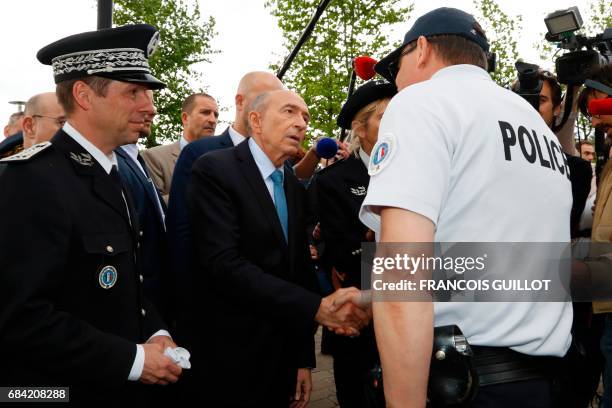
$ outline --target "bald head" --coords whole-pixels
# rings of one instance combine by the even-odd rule
[[[35,144],[50,140],[53,135],[58,131],[65,121],[65,114],[63,109],[59,103],[55,92],[48,92],[35,95],[28,100],[25,106],[23,126],[24,144],[24,149]]]
[[[236,112],[234,124],[234,129],[243,135],[248,136],[248,113],[253,102],[257,96],[263,93],[286,89],[281,81],[272,73],[256,71],[245,74],[239,83],[235,99],[236,107]]]

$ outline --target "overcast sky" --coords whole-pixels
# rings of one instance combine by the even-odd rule
[[[0,55],[4,55],[0,72],[0,125],[4,126],[10,114],[16,110],[14,106],[7,103],[12,100],[26,100],[36,93],[54,90],[51,67],[39,64],[35,57],[36,52],[46,44],[72,34],[96,29],[96,0],[0,0],[0,14],[4,17],[0,29]],[[203,80],[209,91],[228,111],[222,114],[222,119],[230,122],[233,118],[233,99],[238,81],[244,73],[254,70],[267,70],[269,64],[286,55],[282,47],[282,37],[275,20],[264,7],[264,0],[199,0],[203,16],[213,15],[217,22],[216,29],[218,33],[212,45],[222,52],[214,56],[211,64],[201,64],[196,67],[203,75]],[[550,12],[576,5],[580,8],[584,20],[588,20],[588,0],[544,0],[536,1],[514,0],[496,0],[502,10],[511,16],[523,15],[522,36],[519,40],[519,55],[528,62],[538,62],[550,68],[551,62],[541,63],[533,46],[538,41],[544,41],[540,37],[545,30],[543,17]],[[393,41],[401,39],[415,18],[437,7],[453,6],[475,14],[472,0],[414,0],[415,7],[410,19],[390,35]]]

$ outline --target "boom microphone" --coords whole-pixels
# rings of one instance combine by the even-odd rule
[[[588,110],[591,115],[612,115],[612,98],[609,97],[604,99],[594,99],[589,102],[588,106]]]
[[[338,150],[338,146],[335,140],[331,138],[326,137],[319,140],[316,145],[316,151],[318,156],[325,159],[331,159],[337,154]]]

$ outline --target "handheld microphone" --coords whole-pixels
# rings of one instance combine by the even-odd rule
[[[319,140],[316,145],[316,151],[318,156],[325,159],[329,159],[334,157],[338,151],[338,146],[335,140],[331,138],[326,137]]]
[[[594,99],[589,102],[588,106],[588,110],[591,115],[612,115],[612,98],[609,97],[604,99]]]

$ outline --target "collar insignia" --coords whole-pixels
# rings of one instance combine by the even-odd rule
[[[92,157],[90,154],[86,153],[81,153],[77,154],[71,151],[70,156],[74,161],[75,161],[81,165],[86,166],[92,166],[93,164]]]
[[[359,186],[355,188],[351,187],[350,189],[351,193],[357,196],[365,196],[367,193],[367,191],[365,187],[363,186]]]

